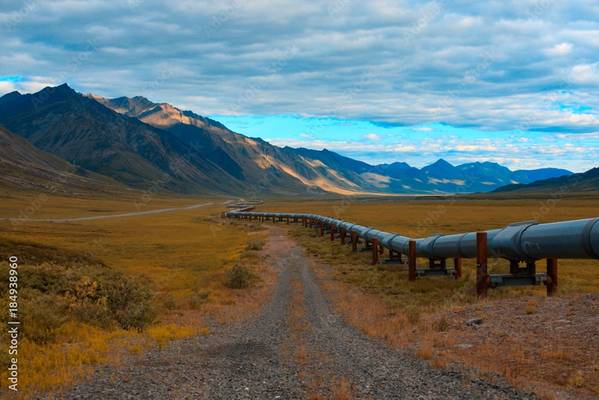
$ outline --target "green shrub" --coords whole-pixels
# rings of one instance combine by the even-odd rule
[[[63,253],[60,249],[14,242],[13,244],[22,250],[27,250],[22,260],[33,260],[19,265],[20,305],[20,316],[22,323],[24,336],[38,343],[47,343],[54,340],[56,330],[67,321],[78,321],[104,328],[119,326],[125,329],[143,329],[155,319],[156,314],[153,306],[150,286],[147,282],[131,279],[101,263],[70,252]],[[7,298],[6,285],[0,285],[0,298]],[[0,278],[5,282],[8,278],[8,269],[3,269],[0,273]],[[4,323],[7,317],[3,314],[0,320]]]
[[[68,320],[67,312],[69,307],[66,302],[57,296],[46,295],[34,290],[23,289],[21,292],[22,300],[20,303],[20,316],[22,327],[23,335],[35,342],[42,344],[52,342],[55,337],[57,329]]]
[[[263,242],[265,241],[257,240],[251,240],[253,241],[249,241],[246,247],[247,250],[258,251],[263,249],[265,243]]]
[[[238,289],[247,288],[250,284],[255,278],[255,276],[250,270],[245,267],[240,265],[237,265],[230,269],[227,275],[226,286],[233,289]]]
[[[148,285],[142,285],[129,279],[122,278],[118,281],[114,281],[107,285],[103,290],[106,295],[108,308],[115,319],[123,329],[127,329],[134,328],[140,330],[150,324],[156,316],[155,311],[151,304],[152,294]]]

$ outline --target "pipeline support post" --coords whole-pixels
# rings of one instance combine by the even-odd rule
[[[387,262],[392,263],[397,263],[401,264],[403,263],[402,254],[399,252],[392,249],[389,249],[389,257],[387,261]]]
[[[345,229],[341,229],[340,232],[340,241],[343,246],[345,243],[346,233]]]
[[[350,235],[351,235],[352,252],[357,252],[357,248],[358,238],[357,233],[352,231]]]
[[[409,241],[408,250],[408,280],[411,281],[415,281],[416,279],[416,241],[412,240]]]
[[[454,267],[455,271],[454,275],[455,279],[457,279],[461,278],[462,274],[462,259],[461,257],[457,257],[455,258],[454,259]]]
[[[330,228],[330,240],[333,241],[334,241],[335,237],[336,228],[332,226]]]
[[[372,239],[372,265],[374,265],[378,264],[379,258],[379,250],[380,246],[379,241],[378,239]]]
[[[489,284],[488,265],[487,242],[487,232],[477,232],[476,237],[476,248],[477,262],[476,266],[477,288],[477,295],[482,297],[486,297]]]
[[[558,285],[558,258],[547,258],[547,278],[545,282],[547,290],[547,296],[552,296],[557,293]]]

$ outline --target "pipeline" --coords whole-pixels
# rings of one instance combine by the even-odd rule
[[[599,259],[599,217],[540,224],[532,221],[514,223],[502,228],[485,231],[487,236],[487,252],[489,257],[506,259],[515,262],[533,262],[542,258]],[[307,224],[320,226],[337,231],[353,234],[368,242],[376,240],[380,246],[401,254],[408,254],[410,240],[416,241],[416,256],[440,260],[448,258],[477,258],[477,232],[473,232],[445,235],[434,235],[418,239],[414,239],[395,233],[387,232],[341,220],[316,214],[251,212],[245,209],[226,212],[224,216],[231,218],[252,218],[266,220],[292,220],[296,222],[302,221]]]

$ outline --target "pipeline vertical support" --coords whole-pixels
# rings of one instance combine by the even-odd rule
[[[335,237],[335,234],[336,230],[334,226],[331,226],[330,229],[330,240],[333,241],[334,241]]]
[[[476,287],[477,291],[477,295],[482,297],[486,297],[489,284],[488,265],[487,242],[487,232],[477,232],[476,237],[476,248],[477,260],[476,269],[477,285]]]
[[[380,246],[379,241],[378,239],[372,239],[372,265],[374,265],[378,264],[379,260],[379,250]]]
[[[324,236],[324,226],[322,222],[320,222],[319,225],[320,232],[320,236]]]
[[[402,254],[401,253],[390,248],[389,249],[389,256],[388,260],[391,262],[394,262],[403,263],[402,256]]]
[[[547,296],[552,296],[557,293],[558,285],[558,258],[547,258],[547,278],[545,283],[547,290]]]
[[[454,266],[455,272],[454,276],[456,280],[457,279],[461,278],[462,274],[462,259],[461,257],[457,257],[455,258],[454,259]]]
[[[288,215],[286,218],[286,224],[289,224],[290,222],[290,218]]]
[[[340,232],[340,241],[343,246],[345,243],[346,233],[345,229],[341,229]]]
[[[409,281],[415,281],[416,279],[416,241],[412,240],[409,241],[408,254],[408,277]]]
[[[351,234],[352,251],[355,252],[357,252],[357,246],[358,240],[357,233],[352,231]]]

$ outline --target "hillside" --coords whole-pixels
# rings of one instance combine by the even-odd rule
[[[537,181],[529,184],[518,184],[505,186],[497,189],[492,193],[503,194],[515,194],[522,195],[545,194],[552,193],[558,195],[566,195],[569,193],[588,193],[595,192],[599,193],[599,168],[594,168],[583,173],[577,173],[572,175]]]
[[[567,170],[550,168],[513,171],[496,163],[486,162],[470,163],[454,166],[442,159],[421,169],[415,168],[403,163],[372,165],[346,157],[326,149],[320,150],[274,146],[260,139],[253,139],[231,131],[220,123],[209,118],[200,116],[191,111],[184,111],[166,103],[154,103],[141,96],[109,99],[94,95],[87,95],[115,111],[140,120],[155,127],[168,130],[205,157],[221,165],[228,173],[237,178],[258,182],[257,190],[263,191],[268,188],[268,183],[278,182],[281,187],[287,187],[286,183],[281,181],[281,172],[295,178],[308,188],[319,188],[326,191],[345,194],[365,192],[400,193],[446,193],[487,191],[511,183],[528,183],[538,179],[542,179],[570,174]]]
[[[455,166],[441,159],[421,170],[400,162],[390,164],[372,165],[329,151],[275,146],[259,138],[251,138],[232,131],[219,122],[192,112],[181,110],[167,103],[155,103],[142,96],[108,99],[94,95],[81,95],[65,84],[55,87],[48,87],[34,94],[10,93],[0,98],[0,123],[38,148],[95,173],[104,175],[130,187],[180,193],[228,194],[245,196],[315,194],[328,192],[340,194],[407,193],[423,194],[436,193],[465,193],[487,191],[512,183],[529,183],[536,179],[567,175],[570,171],[555,169],[543,169],[531,171],[514,171],[493,162],[471,163]]]
[[[114,193],[127,189],[116,182],[104,177],[68,163],[61,159],[38,149],[26,140],[0,126],[0,148],[2,148],[2,157],[0,157],[0,190],[13,191],[21,189],[40,191],[49,194],[54,193],[58,194],[69,193],[75,194],[80,193]]]
[[[322,162],[319,156],[331,153],[340,158],[345,158],[334,153],[328,152],[309,151],[305,149],[280,148],[258,138],[250,138],[232,131],[218,122],[206,117],[202,117],[190,111],[183,111],[169,104],[163,103],[153,103],[142,97],[107,99],[98,96],[88,95],[115,111],[138,119],[143,122],[171,133],[202,157],[218,164],[232,177],[238,180],[251,183],[250,193],[277,192],[287,194],[325,191],[342,194],[346,194],[377,191],[377,186],[369,185],[352,170],[344,170],[334,163]]]

